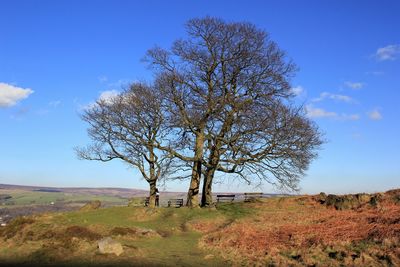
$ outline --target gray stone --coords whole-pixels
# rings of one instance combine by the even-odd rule
[[[114,254],[117,256],[121,255],[123,253],[123,249],[122,245],[118,242],[114,240],[110,237],[106,237],[106,238],[101,239],[98,243],[99,252],[103,254]]]

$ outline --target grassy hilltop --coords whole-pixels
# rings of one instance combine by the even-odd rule
[[[142,207],[113,207],[88,211],[75,211],[60,213],[53,213],[17,218],[5,227],[0,228],[0,263],[7,266],[11,265],[100,266],[241,266],[246,265],[269,266],[400,266],[400,190],[393,190],[380,194],[368,195],[330,196],[320,195],[316,196],[282,197],[268,198],[250,203],[243,202],[220,204],[211,209],[164,208],[150,209]],[[96,243],[104,237],[111,237],[122,245],[124,252],[119,256],[112,254],[100,254]]]

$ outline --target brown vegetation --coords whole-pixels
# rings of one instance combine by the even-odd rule
[[[30,218],[23,217],[19,217],[15,219],[5,228],[0,229],[0,236],[2,236],[6,238],[7,239],[14,237],[16,235],[27,225],[34,223],[34,220]]]
[[[221,230],[204,236],[201,242],[205,248],[209,246],[226,251],[229,256],[244,257],[251,261],[262,262],[270,260],[271,264],[287,264],[314,265],[325,261],[330,264],[332,259],[338,264],[343,263],[352,265],[379,264],[395,265],[400,264],[400,206],[397,200],[400,195],[400,190],[395,190],[380,195],[376,206],[368,202],[363,205],[359,203],[359,196],[342,196],[349,204],[349,210],[332,208],[330,203],[325,202],[321,204],[320,196],[309,196],[298,198],[288,198],[275,201],[275,205],[266,210],[264,203],[252,204],[253,208],[260,208],[261,212],[255,217],[236,222]],[[377,195],[369,195],[363,199],[374,199]],[[361,254],[359,246],[366,246]],[[348,200],[353,199],[354,203]]]
[[[79,209],[82,211],[86,211],[95,210],[101,207],[101,202],[98,200],[94,200],[96,201],[92,201],[86,204]]]
[[[65,232],[66,234],[66,236],[73,238],[73,237],[83,239],[85,239],[89,241],[97,240],[103,237],[101,235],[90,230],[85,227],[79,226],[70,226],[72,227],[68,227]]]
[[[198,219],[187,222],[186,225],[189,229],[203,233],[210,233],[221,229],[226,227],[231,224],[234,221],[230,219],[228,220],[225,218],[218,218],[216,219],[211,221],[206,219]]]
[[[144,228],[134,227],[114,227],[110,232],[111,235],[117,236],[121,236],[138,237],[145,236],[149,237],[154,236],[152,237],[157,236],[161,235],[161,234],[153,230]]]

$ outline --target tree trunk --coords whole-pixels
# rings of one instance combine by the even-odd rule
[[[201,201],[201,205],[202,207],[206,207],[212,205],[213,200],[212,197],[212,185],[215,172],[219,163],[220,155],[219,151],[221,147],[221,143],[220,141],[216,141],[215,145],[209,144],[210,146],[210,154],[208,158],[208,165],[205,172],[203,186],[202,196]]]
[[[204,134],[205,133],[201,132],[196,135],[195,156],[195,160],[193,164],[191,180],[190,185],[187,196],[187,201],[186,205],[189,207],[198,207],[199,205],[199,195],[198,197],[199,192],[200,182],[202,170],[203,144],[204,146]]]
[[[213,167],[209,168],[207,168],[204,178],[202,194],[201,203],[201,207],[206,207],[211,206],[213,202],[212,195],[212,185],[213,179],[216,169]]]
[[[150,208],[154,208],[155,207],[156,195],[156,180],[154,180],[149,182],[150,187],[149,202],[149,206]]]
[[[150,146],[147,148],[149,152],[149,162],[148,160],[149,166],[150,179],[149,182],[150,188],[149,203],[149,207],[154,208],[156,205],[156,200],[157,194],[156,190],[157,190],[156,186],[157,178],[155,174],[155,163],[154,165],[155,160],[155,156],[154,152],[153,147]]]

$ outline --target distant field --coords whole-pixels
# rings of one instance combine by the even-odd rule
[[[126,205],[131,197],[144,197],[148,195],[148,191],[142,190],[118,188],[60,188],[38,187],[7,185],[0,185],[0,195],[8,195],[12,197],[4,200],[0,199],[0,207],[19,207],[29,205],[50,205],[52,202],[57,205],[83,204],[93,200],[100,200],[104,206],[117,206]],[[186,198],[186,192],[161,192],[160,199],[160,205],[166,205],[169,198]],[[237,199],[243,199],[242,194],[237,194]],[[268,196],[274,196],[272,193]]]
[[[100,200],[103,207],[118,206],[126,206],[131,196],[144,196],[147,191],[111,188],[53,188],[7,185],[0,185],[0,223],[6,223],[17,216],[41,213],[46,212],[55,212],[75,210],[87,203],[94,200]]]
[[[40,187],[28,186],[6,185],[0,184],[0,196],[10,196],[11,198],[4,199],[0,197],[0,208],[20,208],[25,206],[48,205],[56,205],[59,207],[65,206],[72,207],[81,206],[86,203],[95,200],[99,200],[102,202],[102,206],[116,206],[127,205],[129,198],[147,195],[147,191],[143,190],[116,188],[62,188]]]
[[[115,196],[100,195],[80,194],[57,192],[35,192],[15,190],[1,190],[3,194],[8,194],[13,197],[4,201],[4,205],[13,205],[17,206],[26,205],[31,205],[35,204],[40,205],[44,205],[52,203],[61,203],[65,204],[72,203],[84,203],[93,200],[99,200],[106,204],[111,203],[117,205],[123,205],[127,203],[129,199]]]

